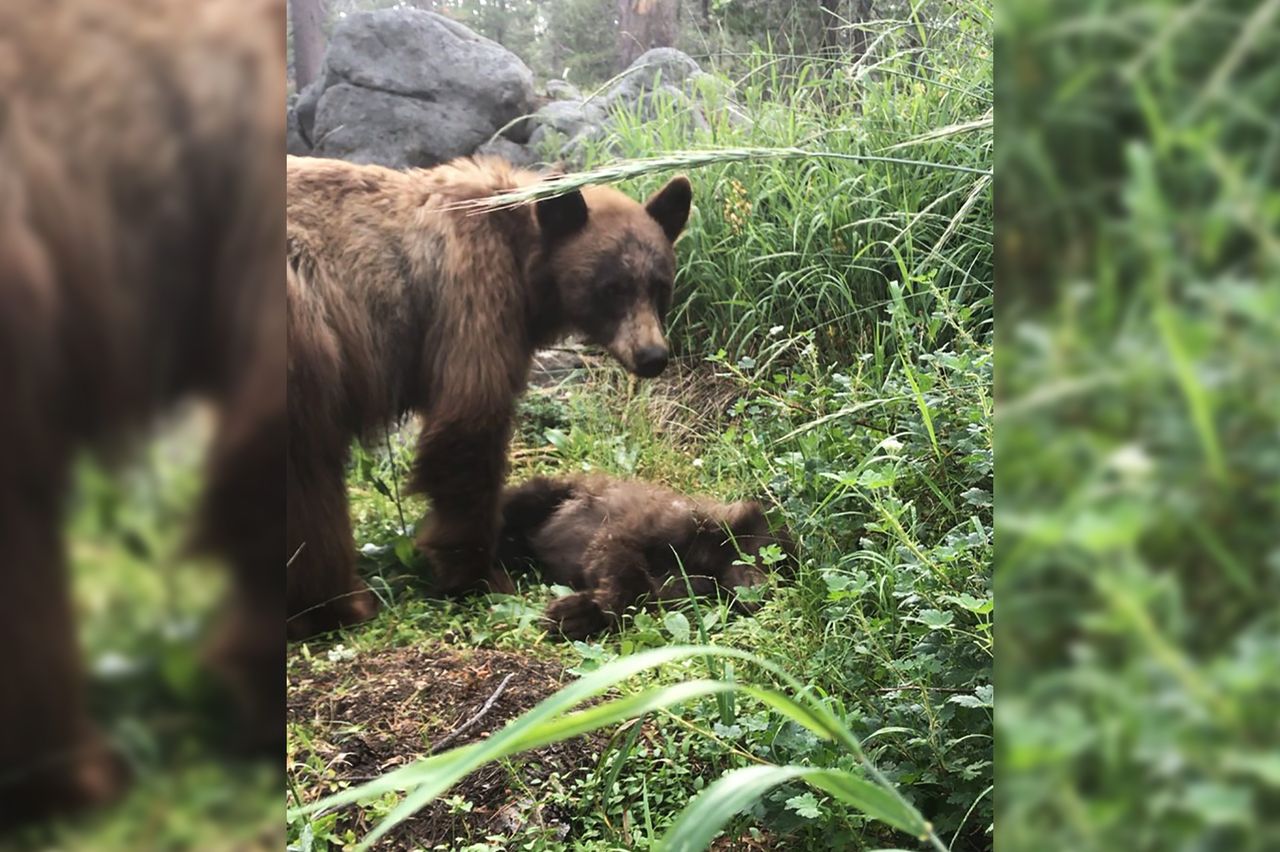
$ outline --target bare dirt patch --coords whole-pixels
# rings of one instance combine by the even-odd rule
[[[430,754],[433,747],[445,741],[450,748],[488,736],[572,679],[557,662],[503,651],[415,647],[363,653],[351,660],[294,659],[289,687],[288,716],[291,724],[305,725],[311,737],[305,748],[290,756],[293,761],[319,762],[329,769],[328,782],[361,783]],[[399,826],[379,847],[389,849],[431,849],[439,844],[447,848],[491,835],[506,835],[531,825],[544,826],[552,836],[566,837],[572,832],[568,814],[552,805],[534,803],[540,796],[526,792],[556,775],[565,780],[594,770],[607,736],[589,735],[517,756],[509,765],[490,764],[464,779],[445,796]],[[374,826],[366,811],[349,810],[350,825],[362,834]],[[490,701],[490,706],[477,723],[458,733]],[[460,795],[470,809],[451,804],[447,799]]]

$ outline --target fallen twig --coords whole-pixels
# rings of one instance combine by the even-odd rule
[[[442,739],[432,745],[427,755],[434,755],[445,749],[451,743],[479,723],[490,710],[505,689],[508,683],[515,674],[511,673],[505,676],[494,692],[485,702],[477,713]]]

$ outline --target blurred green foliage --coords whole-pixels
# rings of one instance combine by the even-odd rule
[[[194,558],[184,547],[203,478],[200,461],[212,426],[208,411],[191,407],[162,424],[155,440],[143,440],[113,466],[86,457],[77,465],[65,529],[93,716],[132,772],[135,783],[119,804],[3,839],[0,848],[120,852],[140,850],[248,850],[280,848],[280,769],[228,755],[226,745],[235,741],[235,707],[201,659],[201,643],[213,623],[227,585],[225,575],[212,560]]]
[[[997,584],[1003,604],[997,731],[1001,849],[1256,850],[1280,848],[1280,478],[1280,79],[1280,5],[1274,2],[1003,4],[997,38],[1000,315],[997,365],[999,490]]]

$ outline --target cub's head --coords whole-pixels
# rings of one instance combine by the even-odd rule
[[[794,568],[795,546],[787,527],[771,528],[761,504],[755,501],[741,501],[729,505],[725,510],[722,525],[728,535],[721,537],[720,556],[725,565],[719,581],[727,588],[756,585],[763,582],[769,569],[761,560],[761,550],[777,544],[784,559],[773,568],[784,575]],[[749,560],[741,560],[741,556],[749,556]]]
[[[735,608],[743,612],[753,612],[757,605],[734,591],[764,583],[770,571],[786,576],[793,571],[796,559],[795,545],[786,527],[771,528],[762,505],[755,501],[740,501],[728,504],[707,504],[698,512],[696,532],[682,548],[683,566],[696,594],[709,595],[718,590],[732,593]],[[776,546],[780,549],[783,560],[774,565],[765,565],[762,552],[767,547]],[[674,584],[680,590],[683,577]]]
[[[595,186],[537,202],[536,215],[542,241],[544,270],[554,285],[558,297],[561,325],[606,348],[628,371],[645,378],[659,375],[667,365],[669,351],[663,328],[670,305],[675,268],[673,244],[687,222],[693,193],[687,177],[675,177],[643,204],[609,187]]]

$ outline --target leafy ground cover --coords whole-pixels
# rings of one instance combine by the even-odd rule
[[[991,446],[981,426],[989,410],[990,352],[928,362],[917,379],[948,402],[928,406],[938,453],[905,376],[879,388],[873,415],[851,412],[872,400],[864,376],[820,369],[807,336],[773,343],[794,348],[812,363],[780,373],[714,361],[692,373],[638,388],[610,368],[567,390],[538,391],[527,402],[513,479],[537,472],[594,469],[658,479],[685,489],[728,497],[763,495],[800,540],[804,559],[794,578],[777,578],[754,618],[734,617],[715,604],[636,614],[619,637],[567,646],[547,639],[536,617],[554,591],[530,582],[519,595],[450,603],[424,600],[412,592],[421,567],[401,531],[400,517],[417,518],[423,506],[397,495],[392,481],[405,470],[410,446],[393,436],[391,453],[362,455],[353,469],[351,486],[368,575],[390,604],[374,625],[338,639],[356,660],[379,666],[412,648],[432,655],[460,650],[519,653],[534,675],[550,660],[575,675],[644,649],[698,640],[760,652],[821,692],[866,745],[868,753],[889,779],[901,786],[955,848],[982,848],[990,822],[992,600],[989,587]],[[565,764],[553,784],[528,797],[520,765],[506,766],[509,799],[497,802],[452,791],[443,801],[472,815],[466,847],[439,833],[434,848],[651,848],[691,797],[730,768],[765,763],[843,766],[838,749],[766,708],[739,700],[727,718],[722,704],[710,700],[656,713],[615,733],[585,767]],[[764,848],[858,848],[892,842],[883,828],[822,795],[786,784],[756,802],[751,815]],[[309,743],[338,722],[324,714],[291,722],[293,793],[304,802],[369,778],[366,772],[331,771]],[[396,796],[292,826],[296,839],[307,826],[311,843],[355,841],[399,800]],[[513,840],[500,824],[502,810],[520,797],[544,807],[553,803],[562,821],[553,828],[524,825]],[[291,656],[291,673],[300,678],[334,646],[308,644]],[[625,689],[677,682],[696,666],[662,671]],[[432,738],[446,735],[450,728],[426,714],[414,716]],[[420,736],[399,745],[398,759],[425,756]],[[439,802],[408,825],[424,820],[442,827]],[[949,476],[934,492],[921,480]],[[513,662],[508,667],[518,680],[525,670]]]
[[[1003,214],[1000,221],[999,586],[1003,609],[998,722],[1001,848],[1270,850],[1280,842],[1276,805],[1280,798],[1280,640],[1279,457],[1277,453],[1280,286],[1280,182],[1280,72],[1272,58],[1280,44],[1276,3],[1103,3],[1095,4],[1007,4],[1001,30],[1002,70],[1000,162]]]
[[[877,23],[880,49],[857,64],[758,53],[738,79],[717,78],[711,96],[733,96],[751,121],[713,112],[709,128],[692,128],[687,115],[656,99],[646,116],[619,116],[615,131],[586,152],[590,177],[643,195],[677,168],[692,172],[696,206],[681,254],[671,332],[678,362],[662,380],[637,385],[609,365],[588,369],[583,382],[532,392],[523,404],[510,477],[591,469],[651,479],[725,499],[756,497],[797,536],[802,559],[793,574],[775,577],[754,617],[734,617],[714,602],[634,614],[618,637],[563,646],[546,638],[536,616],[553,591],[528,580],[517,596],[430,602],[416,593],[425,567],[409,544],[423,505],[400,489],[410,450],[404,431],[358,453],[348,478],[366,575],[385,600],[382,615],[368,628],[293,649],[290,678],[303,679],[341,643],[353,659],[331,663],[354,673],[408,655],[518,653],[534,677],[552,662],[567,673],[565,685],[516,721],[534,718],[524,729],[481,723],[434,757],[428,745],[474,711],[479,693],[446,717],[426,711],[413,723],[427,726],[396,753],[405,763],[371,779],[323,758],[345,749],[341,719],[299,715],[291,722],[289,838],[297,849],[335,848],[373,837],[394,848],[559,850],[749,848],[822,850],[915,846],[976,850],[991,846],[993,765],[992,432],[991,9],[962,3],[942,18]],[[515,743],[548,744],[551,730],[604,736],[599,753],[525,781]],[[475,754],[492,754],[484,769],[503,795],[478,794],[470,781],[446,791],[446,777]],[[538,714],[577,688],[578,677],[601,686],[584,717]],[[502,822],[512,806],[555,813],[555,824]],[[463,839],[430,832],[450,810],[467,814]],[[696,799],[696,819],[680,815]]]

